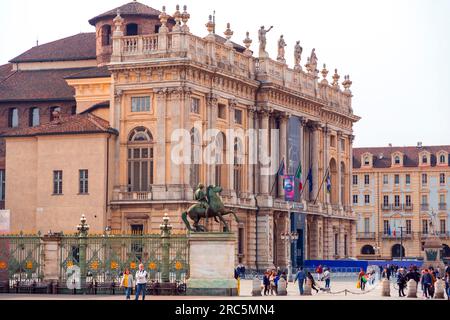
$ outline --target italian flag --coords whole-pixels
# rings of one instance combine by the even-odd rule
[[[301,191],[303,190],[302,173],[302,166],[301,161],[297,170],[296,175],[295,177],[300,181],[299,184],[299,190]]]

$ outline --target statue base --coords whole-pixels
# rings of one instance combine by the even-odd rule
[[[423,267],[426,268],[432,267],[435,269],[439,267],[442,270],[444,270],[445,266],[441,258],[441,253],[442,245],[440,239],[436,236],[430,235],[426,240],[424,244],[424,258]]]
[[[190,265],[190,276],[187,282],[187,296],[238,296],[237,281],[234,277],[235,261],[236,238],[234,233],[192,233],[189,235]]]

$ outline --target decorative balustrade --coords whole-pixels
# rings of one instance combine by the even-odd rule
[[[150,192],[120,192],[114,197],[115,199],[113,200],[120,201],[151,201],[152,199],[152,193]]]

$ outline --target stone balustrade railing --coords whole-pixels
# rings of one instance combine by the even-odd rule
[[[187,58],[197,63],[215,67],[224,72],[232,73],[232,75],[254,80],[261,79],[293,91],[308,98],[320,99],[326,107],[344,114],[352,114],[350,85],[343,90],[337,84],[331,85],[323,80],[319,83],[318,73],[292,69],[286,64],[266,57],[256,58],[247,53],[240,53],[232,46],[217,42],[214,35],[202,38],[186,32],[161,32],[157,34],[134,36],[113,36],[113,50],[111,63],[130,62],[135,62],[141,59],[162,58]]]

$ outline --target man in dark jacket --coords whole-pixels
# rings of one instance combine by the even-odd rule
[[[421,280],[424,290],[425,298],[430,299],[432,298],[430,290],[432,285],[432,277],[428,269],[425,269],[424,273]]]

